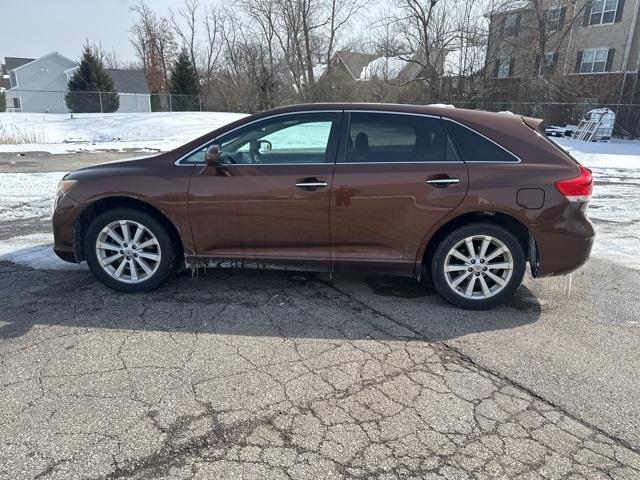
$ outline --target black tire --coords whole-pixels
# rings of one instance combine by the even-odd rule
[[[127,208],[118,208],[101,214],[94,219],[87,230],[83,243],[85,256],[88,265],[93,274],[106,285],[115,290],[126,293],[137,293],[148,292],[158,287],[165,281],[172,269],[175,257],[175,251],[173,243],[164,226],[151,215],[143,211]],[[154,235],[158,244],[155,248],[161,253],[157,268],[147,279],[141,280],[137,283],[127,283],[116,279],[104,270],[96,252],[96,242],[102,230],[107,226],[120,220],[126,220],[136,222],[142,225]]]
[[[448,234],[438,245],[435,250],[430,268],[433,285],[437,292],[448,301],[458,307],[471,310],[482,310],[492,308],[507,301],[516,291],[521,284],[526,267],[526,260],[522,246],[516,237],[506,229],[497,225],[486,223],[474,223],[463,226]],[[468,237],[484,235],[493,237],[503,243],[509,250],[513,263],[512,273],[502,290],[487,298],[481,298],[475,299],[467,298],[452,288],[447,281],[445,270],[445,261],[450,250]],[[479,289],[482,287],[473,287]]]

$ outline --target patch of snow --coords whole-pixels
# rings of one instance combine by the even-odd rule
[[[83,264],[75,264],[66,262],[57,257],[53,251],[53,238],[51,234],[47,234],[39,233],[11,238],[0,243],[0,261],[6,261],[36,269],[51,270],[79,270],[88,268]]]
[[[373,60],[366,65],[365,66],[360,74],[359,79],[364,81],[374,79],[372,78],[391,79],[396,79],[409,62],[399,57],[387,57],[383,56]]]
[[[40,151],[52,153],[62,153],[92,151],[167,151],[244,116],[244,114],[219,112],[159,112],[151,113],[74,114],[74,118],[67,114],[0,113],[0,130],[19,133],[24,137],[37,139],[37,143],[25,144],[0,144],[0,152],[17,152]]]
[[[32,218],[50,218],[52,211],[52,205],[55,198],[56,188],[59,181],[66,172],[50,172],[48,173],[0,173],[0,221],[8,221]]]
[[[448,52],[444,59],[444,77],[466,77],[480,72],[485,66],[486,46],[475,46],[469,45]]]
[[[427,104],[426,106],[442,108],[448,108],[453,109],[457,108],[455,106],[450,104],[435,103],[433,104]]]
[[[588,208],[588,216],[594,222],[597,234],[593,252],[594,256],[608,259],[631,268],[640,269],[640,259],[637,254],[640,244],[640,141],[613,140],[608,143],[587,142],[565,138],[553,140],[560,145],[582,164],[592,170],[595,184],[592,199]]]

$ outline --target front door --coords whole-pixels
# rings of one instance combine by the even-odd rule
[[[372,111],[345,113],[345,124],[341,149],[334,173],[331,206],[332,258],[335,270],[361,268],[411,275],[415,273],[421,244],[432,227],[459,204],[465,197],[468,185],[467,167],[459,158],[440,118],[416,115]]]
[[[329,200],[339,132],[340,111],[284,114],[261,120],[221,136],[213,142],[220,146],[222,166],[218,168],[211,167],[195,168],[190,185],[190,219],[194,241],[198,256],[211,261],[255,261],[258,266],[285,266],[325,270],[330,266]],[[202,162],[207,144],[195,154],[195,162]]]

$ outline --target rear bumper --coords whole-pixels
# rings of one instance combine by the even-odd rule
[[[568,274],[582,266],[589,259],[595,237],[593,225],[579,209],[572,205],[568,205],[562,215],[555,223],[546,223],[528,225],[536,241],[537,247],[537,261],[533,271],[535,276],[539,277]]]
[[[77,263],[80,261],[76,256],[76,234],[75,227],[82,210],[79,203],[67,196],[57,198],[52,218],[52,223],[54,239],[54,251],[58,257],[65,261]]]

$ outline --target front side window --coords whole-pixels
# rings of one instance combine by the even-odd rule
[[[10,72],[10,84],[11,88],[13,88],[17,87],[17,78],[15,72],[11,71]]]
[[[336,115],[332,113],[303,113],[270,118],[256,123],[222,136],[214,142],[220,146],[222,164],[306,164],[332,162],[327,155],[329,142]],[[206,151],[210,143],[183,159],[181,163],[204,163]]]
[[[504,36],[517,36],[518,20],[518,14],[511,14],[504,17]]]
[[[434,162],[458,160],[457,154],[445,130],[440,118],[398,114],[354,112],[350,117],[349,134],[347,140],[346,162],[365,162]]]
[[[618,4],[618,0],[594,0],[591,5],[591,11],[589,19],[589,25],[613,23],[615,21]]]
[[[542,76],[554,70],[555,64],[555,56],[554,52],[546,52],[540,62],[538,69],[538,75]]]
[[[452,135],[459,152],[465,162],[518,162],[518,158],[496,144],[472,130],[458,123],[451,121],[447,121],[447,126]]]
[[[546,26],[546,30],[550,32],[552,31],[556,31],[560,29],[561,8],[553,8],[547,11]]]
[[[597,73],[605,71],[608,54],[608,49],[593,49],[589,50],[585,50],[582,54],[582,58],[580,68],[580,73]]]
[[[510,76],[511,64],[511,58],[501,58],[496,61],[498,62],[496,74],[497,78],[506,78]]]

